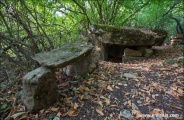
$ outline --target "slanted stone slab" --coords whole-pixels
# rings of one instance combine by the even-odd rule
[[[53,104],[57,101],[58,94],[56,80],[55,76],[54,71],[51,70],[45,67],[40,67],[28,73],[23,77],[23,81],[22,100],[24,104],[25,104],[28,111],[33,112],[39,112],[39,110],[46,108]]]
[[[66,44],[61,47],[57,49],[55,49],[49,52],[44,52],[36,54],[33,58],[33,59],[37,61],[43,66],[58,68],[66,67],[67,65],[72,64],[81,59],[82,59],[88,55],[89,55],[93,48],[93,46],[89,45],[83,45],[79,43],[69,43],[71,44]]]

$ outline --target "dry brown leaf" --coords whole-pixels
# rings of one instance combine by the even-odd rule
[[[166,103],[167,106],[175,108],[181,110],[183,110],[183,108],[178,106],[173,105]]]
[[[84,86],[80,85],[80,87],[76,89],[78,90],[83,93],[83,92],[88,91],[90,91],[89,88]]]
[[[102,96],[100,96],[100,98],[104,99],[108,99],[106,97]]]
[[[80,106],[79,104],[75,102],[73,108],[76,109]]]
[[[120,83],[116,83],[121,86],[124,84]]]
[[[175,98],[177,100],[181,99],[179,98],[179,94],[177,92],[173,91],[167,91],[164,93],[166,93],[173,96],[173,98]]]
[[[97,101],[97,104],[101,106],[102,108],[103,106],[103,105],[102,101]]]
[[[102,110],[96,109],[96,112],[102,116],[104,116],[104,112],[103,114]]]
[[[61,117],[62,113],[61,115],[61,112],[58,112],[56,116]]]
[[[72,116],[77,116],[79,114],[77,114],[75,109],[71,108],[66,114],[65,112],[65,115]]]
[[[109,106],[113,107],[116,107],[118,105],[113,104]]]
[[[115,90],[111,89],[113,88],[108,85],[107,88],[108,90],[113,91]]]
[[[58,112],[59,108],[52,107],[51,110],[51,111],[56,112]]]
[[[106,105],[110,105],[110,101],[111,103],[110,99],[106,99],[106,101],[105,99]]]
[[[178,88],[177,91],[182,97],[184,93],[184,91],[180,88]]]
[[[136,120],[140,120],[145,119],[145,118],[140,111],[136,110],[132,110],[132,115],[134,115],[134,117]]]
[[[161,114],[162,112],[162,110],[157,108],[156,108],[148,113],[153,114]]]
[[[116,89],[121,89],[117,86],[115,86]]]

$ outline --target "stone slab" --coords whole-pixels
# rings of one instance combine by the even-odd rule
[[[96,38],[92,41],[96,41],[97,40],[104,44],[112,44],[130,46],[149,46],[158,45],[158,46],[162,45],[164,41],[167,36],[167,32],[163,30],[154,30],[147,28],[128,27],[119,27],[107,25],[97,24],[96,25],[92,25],[90,28],[91,33],[96,35]]]
[[[69,43],[71,44],[66,44],[57,49],[52,50],[48,52],[42,52],[37,54],[32,58],[37,61],[43,66],[51,67],[56,68],[61,68],[65,67],[70,64],[72,64],[81,59],[82,59],[88,55],[89,55],[93,48],[93,46],[89,45],[82,44],[78,43]]]

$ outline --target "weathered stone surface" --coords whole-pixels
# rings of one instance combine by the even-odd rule
[[[166,32],[163,30],[153,30],[146,28],[125,27],[119,27],[104,25],[93,25],[90,27],[90,31],[96,36],[96,40],[93,40],[93,42],[96,42],[97,40],[101,43],[108,44],[115,44],[129,46],[149,46],[158,45],[162,45],[164,41],[167,36],[167,32]]]
[[[22,100],[23,102],[26,106],[28,111],[33,112],[37,112],[42,109],[49,107],[49,105],[51,105],[55,102],[57,101],[58,94],[56,80],[55,75],[53,71],[45,67],[40,67],[28,73],[23,77],[23,81]]]
[[[72,65],[69,65],[63,69],[66,69],[64,70],[67,75],[72,76],[81,76],[89,72],[94,70],[94,69],[98,67],[98,63],[100,58],[100,54],[98,48],[94,48],[96,49],[93,49],[91,53],[85,58],[83,59],[78,61]]]
[[[151,57],[149,56],[153,55],[153,53],[154,53],[152,49],[147,48],[146,50],[145,48],[145,53],[142,55],[145,57]]]
[[[140,51],[144,57],[151,57],[149,56],[153,55],[153,53],[154,53],[152,49],[145,46],[140,46],[142,47],[138,47],[138,51]]]
[[[128,48],[125,48],[124,52],[124,56],[130,56],[137,57],[141,57],[142,55],[143,54],[139,51]]]
[[[74,62],[84,58],[85,56],[89,55],[93,48],[94,47],[90,45],[86,45],[78,43],[72,43],[70,44],[66,44],[61,47],[62,48],[55,49],[49,52],[44,52],[36,54],[33,58],[35,60],[39,62],[42,66],[53,67],[60,68],[65,67],[69,64],[76,63]]]

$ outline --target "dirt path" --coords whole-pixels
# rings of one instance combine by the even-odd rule
[[[25,113],[18,117],[20,118],[27,119],[38,119],[45,120],[49,119],[62,120],[114,120],[151,119],[156,120],[154,119],[162,120],[163,118],[171,120],[179,119],[183,119],[183,113],[184,99],[183,92],[184,84],[183,67],[183,63],[177,61],[178,57],[182,56],[183,49],[179,48],[174,48],[169,47],[165,48],[157,48],[157,53],[148,60],[138,61],[130,61],[126,63],[122,63],[102,62],[99,65],[99,69],[95,71],[90,75],[86,76],[88,78],[76,80],[68,77],[64,79],[58,71],[57,75],[58,81],[58,86],[60,89],[60,98],[58,102],[53,106],[49,107],[49,109],[42,110],[37,114],[31,114]],[[16,114],[26,110],[22,104],[16,105],[14,101],[16,98],[12,95],[8,96],[6,100],[1,97],[1,108],[2,106],[2,100],[10,106],[5,109],[1,111],[2,119],[9,114],[10,115]]]

